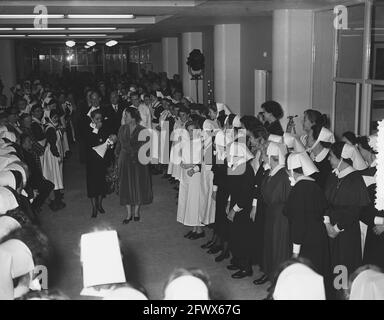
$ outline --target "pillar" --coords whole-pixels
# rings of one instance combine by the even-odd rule
[[[304,111],[312,106],[312,45],[313,23],[313,12],[308,10],[287,10],[275,10],[273,14],[273,39],[272,62],[272,95],[273,99],[280,103],[284,110],[284,117],[281,121],[284,130],[287,123],[287,116],[292,115],[297,115],[300,117],[295,120],[298,135],[302,132],[301,120]]]
[[[4,87],[3,93],[8,97],[8,104],[10,103],[11,93],[10,88],[15,85],[17,80],[16,76],[16,72],[15,51],[14,40],[0,40],[0,79],[2,80]]]
[[[162,71],[167,73],[168,77],[168,78],[172,78],[174,74],[179,74],[179,59],[178,38],[176,37],[169,37],[165,38],[162,38],[162,63],[163,69]]]
[[[214,74],[215,96],[216,102],[222,102],[226,104],[233,113],[240,113],[240,83],[241,63],[240,52],[241,48],[240,43],[241,35],[240,37],[241,29],[240,24],[222,24],[214,26]]]

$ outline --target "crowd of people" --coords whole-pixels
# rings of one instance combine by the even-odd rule
[[[336,299],[347,297],[363,298],[364,294],[357,292],[383,282],[384,254],[384,212],[375,208],[377,136],[357,136],[347,131],[339,142],[329,128],[327,117],[313,108],[303,113],[303,136],[299,137],[281,127],[280,121],[285,113],[277,101],[265,101],[258,116],[234,114],[224,103],[198,104],[183,95],[180,79],[177,75],[170,81],[165,74],[143,73],[140,77],[109,75],[99,79],[85,77],[81,90],[58,80],[54,84],[34,79],[15,85],[10,103],[2,94],[0,101],[0,256],[0,273],[3,297],[22,297],[30,288],[39,287],[33,276],[33,269],[48,256],[48,241],[40,229],[38,216],[44,203],[49,199],[49,209],[56,211],[65,208],[63,163],[70,157],[74,141],[79,147],[80,161],[86,165],[87,195],[90,200],[92,219],[104,213],[103,200],[108,194],[116,192],[126,212],[123,224],[140,221],[140,207],[153,202],[152,175],[160,175],[174,185],[177,192],[177,221],[188,228],[185,238],[192,240],[200,239],[211,233],[211,238],[201,246],[209,254],[217,254],[215,262],[231,259],[227,268],[234,272],[231,278],[240,279],[253,276],[253,266],[258,266],[263,275],[252,282],[258,286],[270,281],[269,297],[273,299],[305,298]],[[334,281],[340,266],[345,268],[347,278],[360,283],[335,288]],[[14,260],[21,255],[16,273]],[[129,289],[119,286],[123,293]],[[211,296],[205,292],[201,299]],[[176,297],[182,298],[181,290]]]

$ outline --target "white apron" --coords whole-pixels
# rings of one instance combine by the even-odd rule
[[[52,154],[49,143],[48,143],[43,156],[43,164],[42,169],[44,178],[50,181],[55,184],[54,190],[60,190],[64,188],[63,181],[63,161],[64,153],[62,141],[62,135],[60,131],[55,128],[52,124],[48,124],[45,130],[46,132],[50,128],[54,128],[56,132],[56,146],[61,157],[57,157]]]
[[[200,172],[196,173],[191,177],[188,176],[186,169],[181,169],[181,175],[178,200],[177,221],[181,223],[186,226],[203,226],[201,223],[199,214],[200,206],[199,207],[200,199],[200,184],[201,174]],[[184,163],[191,163],[191,158],[189,150],[190,146],[190,141],[183,141],[182,146],[182,158]],[[194,146],[194,150],[198,150],[199,146],[201,151],[201,139],[197,139],[193,141]],[[194,152],[193,157],[193,163],[200,163],[200,155]]]

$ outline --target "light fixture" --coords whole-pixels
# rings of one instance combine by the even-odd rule
[[[64,14],[49,14],[45,15],[35,14],[0,14],[0,19],[33,19],[37,17],[42,18],[55,19],[59,19],[64,18]]]
[[[14,29],[12,28],[0,28],[0,31],[11,31]]]
[[[91,47],[87,45],[84,45],[85,50],[86,49],[89,49]]]
[[[72,19],[133,19],[136,17],[132,14],[69,14],[68,13],[67,18]]]
[[[27,28],[22,27],[20,28],[15,28],[15,30],[20,31],[41,31],[39,30],[44,31],[58,31],[65,30],[65,28],[39,28],[25,27]]]
[[[92,41],[88,41],[86,44],[90,47],[97,45],[96,44],[96,42]]]
[[[66,37],[66,35],[64,34],[29,34],[28,37],[49,37],[53,38],[60,37]]]
[[[66,59],[68,61],[72,61],[74,56],[72,53],[71,55],[67,56]]]
[[[69,37],[86,37],[90,38],[99,37],[105,37],[108,35],[106,34],[70,34]]]
[[[65,42],[66,46],[71,47],[75,46],[76,44],[76,42],[72,40],[69,40]]]
[[[119,43],[115,40],[110,40],[106,42],[106,46],[111,47],[116,45],[117,44]]]
[[[118,28],[114,27],[69,27],[68,30],[75,31],[98,30],[115,30]]]
[[[13,34],[6,34],[8,35],[4,34],[2,34],[1,33],[0,38],[9,38],[22,37],[26,37],[26,35],[22,35],[18,34],[19,35]]]

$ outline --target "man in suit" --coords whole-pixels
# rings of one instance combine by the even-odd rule
[[[117,91],[112,91],[110,95],[110,104],[105,107],[104,111],[104,115],[106,122],[106,123],[109,128],[110,133],[118,135],[117,134],[121,124],[121,120],[124,109],[125,109],[123,105],[119,100],[119,96]]]

